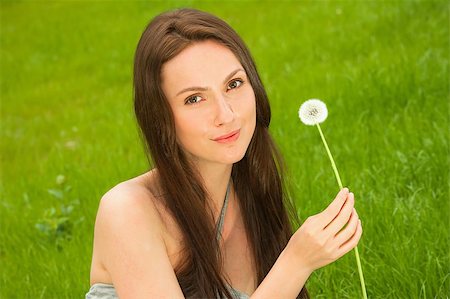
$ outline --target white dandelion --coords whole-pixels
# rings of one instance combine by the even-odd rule
[[[343,187],[336,165],[332,156],[325,138],[323,134],[319,124],[325,121],[328,115],[328,111],[325,103],[318,99],[309,99],[302,104],[299,109],[299,115],[300,119],[304,124],[309,125],[316,125],[318,129],[323,142],[330,159],[340,189],[344,188]]]
[[[318,99],[311,99],[304,102],[301,106],[299,110],[299,115],[300,119],[304,124],[309,125],[314,125],[325,121],[328,115],[328,111],[325,103]]]
[[[322,140],[332,165],[333,170],[339,186],[341,190],[343,187],[337,168],[323,133],[319,124],[325,121],[328,115],[328,111],[326,106],[324,102],[318,99],[311,99],[304,102],[300,107],[298,112],[300,120],[305,124],[311,126],[316,125],[319,131]],[[354,248],[356,257],[357,264],[360,280],[362,291],[364,299],[367,299],[366,289],[362,269],[357,246]]]

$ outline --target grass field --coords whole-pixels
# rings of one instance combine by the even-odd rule
[[[449,5],[447,1],[245,1],[215,2],[35,1],[1,1],[1,146],[0,265],[1,273],[0,298],[82,298],[88,289],[94,221],[99,199],[111,186],[147,171],[147,163],[137,132],[132,109],[132,66],[135,47],[145,26],[153,16],[167,9],[184,6],[202,9],[220,16],[232,25],[249,46],[271,101],[273,117],[270,130],[280,147],[289,169],[288,180],[302,219],[322,211],[334,197],[338,188],[317,129],[301,124],[297,116],[298,107],[307,98],[320,98],[328,104],[329,117],[322,126],[344,183],[355,193],[356,206],[364,231],[358,246],[369,298],[447,298],[450,293],[449,228]],[[307,285],[313,298],[360,298],[360,284],[354,254],[352,250],[341,259],[312,273]]]

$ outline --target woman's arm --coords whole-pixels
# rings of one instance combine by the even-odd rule
[[[345,254],[356,246],[362,234],[362,227],[355,209],[354,208],[354,196],[347,188],[343,188],[337,195],[334,201],[322,212],[316,215],[309,217],[304,223],[293,235],[270,271],[260,285],[251,296],[252,299],[279,298],[296,298],[310,275],[315,270],[333,262]]]
[[[103,196],[101,200],[96,220],[94,238],[95,249],[110,276],[119,298],[124,299],[131,298],[135,299],[142,298],[184,298],[182,291],[177,280],[166,251],[165,243],[161,234],[162,230],[162,221],[149,193],[145,191],[130,188],[119,184]]]
[[[300,292],[306,281],[312,272],[306,268],[295,262],[294,261],[298,258],[291,255],[286,246],[286,248],[280,255],[270,271],[262,282],[251,296],[251,299],[283,298],[296,298]]]

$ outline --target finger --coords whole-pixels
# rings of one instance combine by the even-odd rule
[[[336,197],[330,205],[321,213],[320,212],[321,217],[321,221],[325,222],[324,223],[324,227],[326,227],[338,214],[344,204],[345,203],[349,193],[349,189],[347,188],[342,188]]]
[[[340,252],[339,257],[343,256],[345,254],[355,247],[356,247],[361,237],[362,233],[362,227],[361,222],[359,219],[357,229],[355,233],[352,237],[351,239],[350,239],[345,243],[339,247]]]
[[[349,220],[351,214],[354,207],[354,195],[351,191],[348,195],[348,198],[344,205],[337,216],[335,218],[325,229],[326,233],[330,236],[335,236],[343,227]]]
[[[350,219],[347,226],[336,235],[334,240],[339,246],[346,242],[347,240],[353,236],[356,231],[359,221],[358,215],[355,209],[353,209]]]

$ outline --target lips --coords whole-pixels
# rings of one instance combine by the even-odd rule
[[[240,130],[235,130],[237,131],[233,131],[225,135],[218,137],[212,140],[217,141],[224,141],[228,139],[230,139],[230,137],[232,137],[240,132]]]

